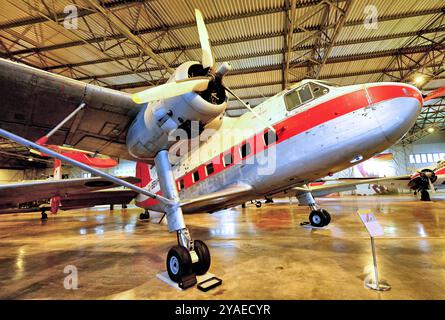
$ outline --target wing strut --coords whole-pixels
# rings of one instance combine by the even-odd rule
[[[0,136],[13,141],[26,147],[30,149],[34,149],[39,151],[44,154],[68,163],[72,165],[80,168],[90,173],[101,177],[107,180],[117,184],[128,188],[136,192],[157,200],[168,206],[174,206],[179,204],[175,201],[171,200],[148,191],[116,177],[91,167],[85,164],[65,156],[43,146],[21,137],[14,134],[10,132],[0,128]]]
[[[46,143],[51,136],[56,132],[67,122],[72,118],[82,109],[87,105],[83,102],[75,109],[75,110],[64,119],[55,127],[48,133],[44,136],[37,140],[37,143],[40,144],[46,144]]]

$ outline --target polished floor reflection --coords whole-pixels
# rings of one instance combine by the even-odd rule
[[[166,224],[157,225],[160,215],[153,215],[150,224],[138,221],[139,208],[113,211],[99,209],[64,212],[41,224],[38,214],[0,215],[0,298],[5,299],[445,299],[445,200],[422,203],[408,196],[321,198],[319,203],[332,214],[332,222],[325,231],[300,227],[300,222],[307,220],[308,208],[290,204],[282,200],[257,208],[250,204],[245,210],[240,207],[212,214],[188,215],[186,220],[194,238],[204,240],[212,252],[211,272],[223,279],[223,285],[206,293],[193,289],[178,291],[156,278],[158,272],[165,270],[165,258],[169,247],[175,244],[175,234],[168,234]],[[381,277],[391,283],[392,291],[378,293],[365,288],[363,283],[371,270],[372,257],[369,238],[356,213],[357,209],[372,209],[387,234],[376,240],[378,265]],[[73,265],[78,273],[78,290],[64,289],[64,281],[71,269]]]

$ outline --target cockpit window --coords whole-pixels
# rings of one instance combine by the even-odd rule
[[[286,94],[285,97],[285,101],[287,110],[290,111],[314,99],[316,99],[328,93],[329,89],[326,87],[316,83],[307,83]]]

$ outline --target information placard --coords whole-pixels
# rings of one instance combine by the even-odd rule
[[[384,234],[383,228],[381,226],[378,222],[374,214],[369,210],[359,210],[358,213],[360,217],[360,218],[367,230],[371,237],[383,236]]]

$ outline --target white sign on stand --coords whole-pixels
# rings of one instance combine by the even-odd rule
[[[369,211],[365,213],[360,213],[360,211],[359,210],[359,215],[362,221],[371,237],[383,236],[384,234],[383,228],[381,226],[378,222],[374,214]]]
[[[370,236],[371,240],[371,246],[373,259],[374,273],[375,279],[370,278],[365,284],[368,288],[379,291],[386,291],[391,289],[390,285],[384,282],[379,281],[378,274],[377,263],[375,251],[374,237],[385,235],[383,229],[378,222],[374,214],[369,210],[359,210],[358,213],[360,218],[368,232]]]

